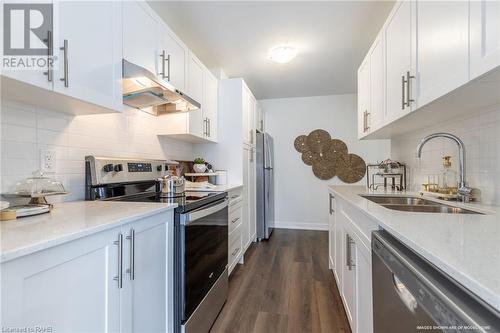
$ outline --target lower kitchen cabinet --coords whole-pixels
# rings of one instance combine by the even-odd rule
[[[53,332],[110,332],[169,331],[173,328],[172,277],[166,273],[173,271],[173,214],[169,212],[151,216],[123,226],[104,231],[10,261],[1,264],[2,285],[1,314],[3,327],[51,328]]]
[[[369,236],[372,230],[376,230],[378,226],[361,215],[356,214],[345,206],[342,200],[336,199],[334,194],[329,193],[330,206],[329,247],[330,267],[333,271],[337,284],[352,331],[362,333],[373,332],[372,302],[371,259],[371,242]]]
[[[244,199],[241,189],[231,190],[228,194],[229,198],[229,208],[228,212],[229,216],[228,221],[229,224],[228,229],[228,273],[231,274],[233,270],[240,260],[243,252],[242,235],[242,225],[244,221],[243,210],[243,203]]]

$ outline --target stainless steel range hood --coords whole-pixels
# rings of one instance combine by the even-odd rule
[[[122,59],[123,73],[122,85],[123,91],[123,104],[157,115],[164,113],[173,113],[193,111],[201,108],[201,104],[174,87],[169,83],[160,79],[153,73],[142,67]]]

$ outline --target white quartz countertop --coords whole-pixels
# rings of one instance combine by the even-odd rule
[[[216,184],[214,188],[202,188],[190,187],[186,186],[186,190],[189,191],[211,192],[227,192],[238,189],[243,187],[243,185],[241,184],[230,184],[228,185],[217,185]]]
[[[368,191],[365,187],[355,186],[329,186],[330,190],[339,197],[356,207],[407,246],[440,269],[500,312],[500,208],[475,204],[466,204],[447,202],[434,199],[429,199],[485,213],[485,215],[473,214],[451,214],[404,212],[387,209],[358,195],[363,194],[411,195],[420,196],[417,192],[379,192]]]
[[[77,201],[56,204],[50,213],[8,221],[0,221],[1,254],[0,262],[4,262],[79,238],[162,212],[174,209],[178,204],[126,202],[92,201]]]

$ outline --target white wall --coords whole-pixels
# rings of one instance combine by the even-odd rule
[[[380,161],[390,157],[390,144],[389,140],[367,141],[358,141],[357,136],[357,119],[356,102],[357,98],[355,94],[339,95],[297,98],[273,99],[260,101],[264,111],[266,131],[273,135],[275,147],[275,211],[276,227],[307,229],[327,229],[328,219],[328,198],[327,185],[334,184],[344,184],[336,177],[327,181],[323,181],[315,177],[310,166],[305,165],[301,159],[301,154],[294,149],[294,141],[297,136],[308,133],[316,129],[323,129],[328,131],[333,138],[341,139],[347,144],[349,151],[360,156],[368,163]],[[364,184],[364,179],[359,183]]]
[[[447,132],[457,135],[464,142],[466,149],[467,180],[470,186],[479,188],[482,193],[482,204],[500,205],[500,175],[499,171],[500,159],[500,105],[468,116],[437,124],[428,128],[410,133],[391,140],[393,158],[407,163],[410,175],[410,189],[415,190],[421,190],[421,184],[427,181],[427,175],[439,175],[442,170],[442,157],[448,155],[452,156],[452,167],[458,171],[458,149],[455,143],[446,139],[435,139],[429,142],[424,146],[421,160],[416,159],[415,152],[418,143],[426,135],[437,132]]]
[[[0,139],[1,143],[0,158],[0,193],[10,192],[16,182],[30,176],[33,171],[39,169],[40,149],[49,149],[57,152],[56,173],[50,176],[62,181],[70,195],[50,198],[50,202],[84,199],[84,156],[90,155],[166,159],[193,159],[193,145],[156,136],[159,131],[157,118],[149,114],[135,110],[127,110],[120,114],[108,114],[81,116],[76,116],[3,101],[0,110]]]

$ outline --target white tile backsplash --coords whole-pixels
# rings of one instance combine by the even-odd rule
[[[121,113],[76,116],[2,100],[0,111],[0,193],[9,192],[18,181],[30,176],[40,166],[40,150],[52,150],[56,152],[56,173],[50,176],[62,181],[70,194],[62,197],[51,198],[50,202],[78,200],[84,199],[84,157],[90,154],[104,156],[190,160],[194,158],[193,145],[164,137],[159,137],[155,134],[160,132],[160,124],[155,116],[135,110],[126,110]]]
[[[428,142],[424,147],[421,160],[416,159],[416,148],[420,140],[426,135],[437,132],[448,132],[456,135],[464,142],[466,149],[467,180],[472,187],[480,188],[482,195],[482,202],[486,204],[500,205],[500,106],[497,105],[477,113],[434,125],[425,129],[403,135],[391,140],[391,150],[393,159],[407,163],[410,175],[409,182],[411,190],[421,190],[421,184],[425,182],[427,174],[440,174],[442,168],[442,157],[446,155],[452,156],[452,164],[454,169],[458,171],[458,149],[455,143],[446,139],[435,139]]]

